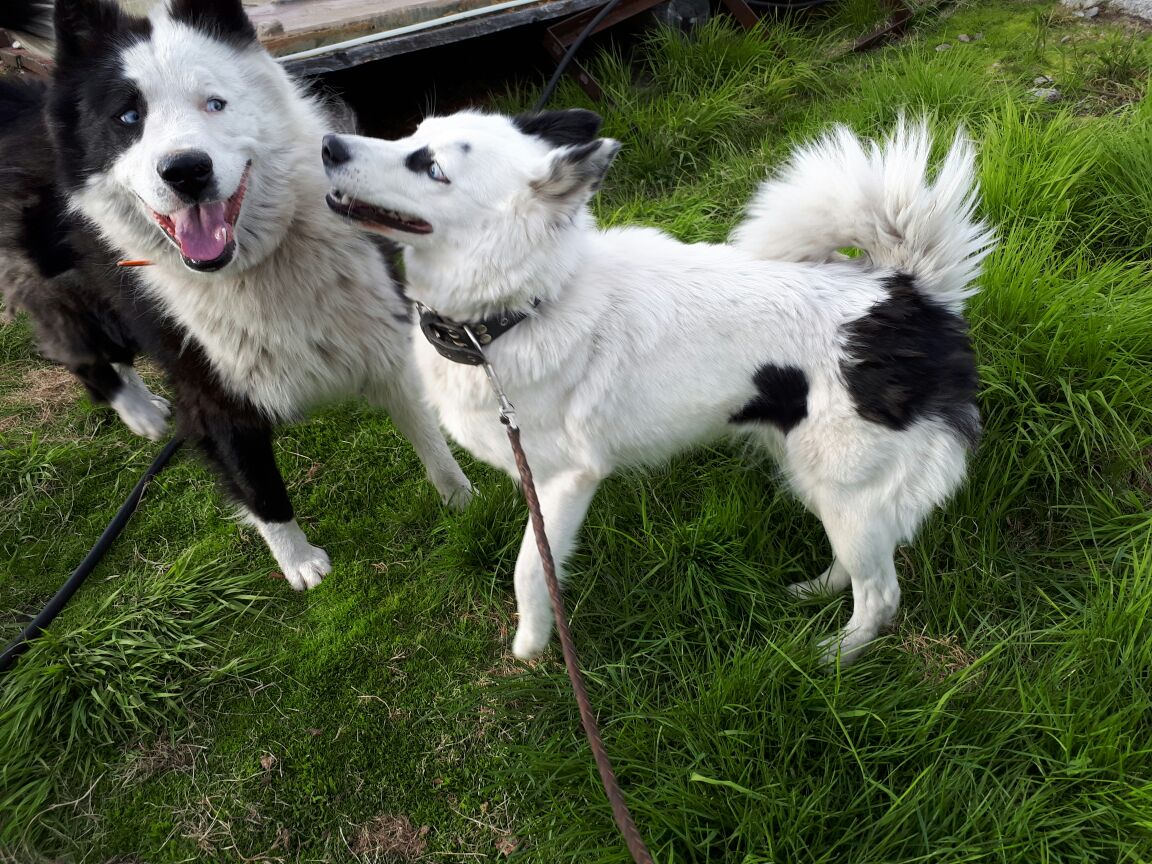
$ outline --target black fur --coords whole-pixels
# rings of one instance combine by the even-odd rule
[[[28,205],[23,208],[20,241],[28,251],[29,256],[44,277],[51,278],[73,269],[78,265],[70,240],[70,218],[65,212],[64,203],[59,197],[54,186],[45,184],[31,189],[32,199]]]
[[[7,120],[0,128],[0,266],[7,278],[0,288],[9,312],[28,311],[43,355],[69,368],[84,384],[95,402],[108,402],[120,388],[120,379],[110,363],[130,363],[138,348],[130,329],[116,309],[113,299],[130,275],[113,267],[111,253],[94,234],[67,212],[58,190],[42,110],[46,89],[42,84],[0,81],[0,116]]]
[[[113,60],[114,53],[135,41],[147,38],[152,30],[147,19],[125,14],[113,0],[57,0],[54,6],[54,28],[57,44],[56,61],[58,66],[71,67],[81,65],[91,74],[101,73],[102,78],[117,72],[117,64]]]
[[[410,171],[421,174],[426,172],[435,160],[431,150],[426,146],[409,154],[405,159],[405,167]]]
[[[152,358],[163,370],[174,393],[179,431],[198,446],[228,494],[264,521],[289,521],[294,512],[274,460],[272,422],[245,399],[226,390],[214,373],[200,344],[148,300],[136,286],[134,271],[115,267],[116,257],[84,222],[71,216],[64,207],[42,108],[48,92],[43,85],[0,81],[0,162],[0,269],[12,278],[0,284],[7,309],[27,311],[43,353],[72,371],[98,403],[110,401],[123,385],[113,363],[131,364],[140,352]],[[98,79],[103,70],[60,69],[53,102],[58,117],[71,122],[67,107],[79,101],[68,88],[89,77]],[[88,159],[89,149],[79,144],[62,151],[61,162],[76,154]],[[67,183],[74,182],[85,170],[69,167],[60,173]],[[63,138],[80,134],[80,130],[64,129]],[[100,137],[102,130],[87,130]]]
[[[903,430],[920,418],[941,418],[970,446],[975,446],[980,437],[980,423],[976,400],[979,382],[975,359],[964,319],[922,295],[910,275],[898,274],[887,280],[888,299],[874,305],[867,315],[845,328],[850,359],[842,363],[841,369],[859,416],[895,430]]]
[[[200,30],[217,39],[239,48],[250,47],[258,43],[256,31],[244,10],[240,0],[173,0],[171,7],[172,18]]]
[[[118,7],[103,0],[61,0],[55,6],[58,47],[55,79],[49,100],[49,111],[56,136],[57,155],[63,179],[69,188],[77,188],[91,175],[107,168],[117,156],[141,137],[146,119],[147,106],[134,84],[125,78],[117,56],[127,44],[148,39],[151,33],[150,21],[122,13]],[[126,125],[118,119],[129,109],[139,111],[140,121],[133,125]]]
[[[27,33],[49,41],[53,38],[52,15],[51,8],[45,0],[4,0],[0,5],[0,28],[18,33]]]
[[[602,118],[594,112],[582,109],[557,110],[521,114],[513,117],[513,121],[522,133],[539,137],[556,147],[586,144],[596,139],[602,124]]]
[[[229,497],[245,506],[260,519],[270,522],[284,522],[293,518],[293,509],[285,485],[276,465],[273,450],[274,424],[247,400],[228,391],[220,382],[201,346],[179,326],[150,312],[144,337],[145,351],[164,368],[174,392],[180,432],[197,445],[220,480]]]
[[[729,419],[731,423],[761,422],[776,425],[786,434],[807,417],[808,382],[804,372],[796,367],[765,364],[756,371],[752,380],[759,393]]]

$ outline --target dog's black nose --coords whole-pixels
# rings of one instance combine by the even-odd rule
[[[322,158],[325,165],[329,167],[335,167],[350,161],[352,156],[347,146],[338,135],[329,134],[324,137],[322,149]]]
[[[213,174],[213,163],[208,154],[202,151],[182,151],[165,156],[159,161],[157,169],[161,177],[170,187],[194,200],[198,201],[212,180]]]

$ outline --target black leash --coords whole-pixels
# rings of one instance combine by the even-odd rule
[[[546,85],[535,105],[533,111],[541,111],[552,95],[567,67],[574,58],[577,51],[598,26],[619,4],[622,0],[609,0],[601,10],[586,26],[579,34],[560,61],[553,75]]]
[[[134,512],[150,480],[160,473],[183,444],[183,439],[177,437],[170,440],[153,461],[119,509],[94,546],[67,580],[43,609],[4,650],[0,657],[0,672],[4,672],[30,647],[30,643],[53,621],[96,566],[123,529]]]

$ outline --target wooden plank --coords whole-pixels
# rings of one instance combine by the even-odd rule
[[[338,70],[384,58],[452,43],[518,26],[561,17],[602,5],[605,0],[542,0],[542,2],[443,25],[431,26],[425,30],[386,38],[351,48],[335,50],[313,57],[284,61],[284,65],[292,72],[303,75],[314,75]]]
[[[275,55],[284,55],[415,23],[432,20],[460,12],[492,5],[495,0],[300,0],[284,3],[272,1],[247,10],[266,48]]]

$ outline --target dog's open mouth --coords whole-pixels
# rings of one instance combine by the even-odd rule
[[[359,201],[337,190],[333,190],[326,198],[329,207],[337,213],[351,220],[359,222],[370,228],[384,228],[417,234],[431,234],[433,229],[428,222],[417,217],[370,205]]]
[[[152,212],[153,218],[178,248],[185,265],[192,269],[207,272],[219,270],[230,262],[235,252],[234,231],[248,187],[251,162],[246,166],[236,192],[227,200],[195,204],[168,215]]]

